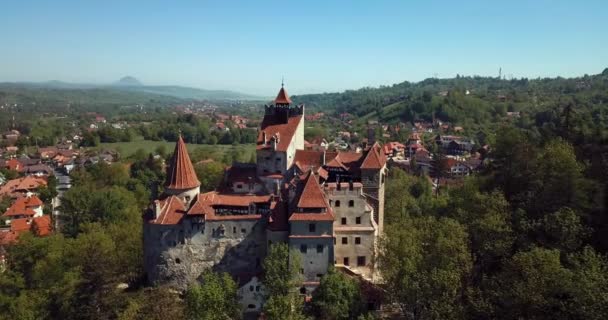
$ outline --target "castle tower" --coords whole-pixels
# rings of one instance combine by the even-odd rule
[[[167,170],[167,177],[165,183],[165,195],[174,195],[181,199],[187,208],[191,202],[200,192],[200,182],[197,177],[187,151],[185,143],[180,135],[176,144],[170,165]]]
[[[258,135],[256,146],[257,175],[262,180],[269,191],[277,189],[274,187],[278,185],[285,179],[288,169],[292,166],[296,150],[304,150],[304,105],[292,106],[292,101],[282,83],[280,90],[272,104],[265,106],[265,112]]]

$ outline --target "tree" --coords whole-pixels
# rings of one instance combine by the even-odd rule
[[[543,149],[539,156],[538,167],[535,173],[536,178],[538,181],[537,188],[533,189],[534,193],[534,199],[532,207],[535,212],[541,213],[554,212],[563,207],[578,208],[587,208],[589,200],[586,197],[583,186],[584,182],[582,173],[583,167],[578,163],[572,146],[563,140],[555,140],[548,143]]]
[[[586,247],[578,253],[570,255],[570,262],[572,265],[574,283],[572,289],[572,303],[568,306],[571,312],[577,318],[582,319],[599,320],[608,318],[608,259],[604,256],[596,252],[590,247]]]
[[[316,316],[322,319],[333,319],[337,320],[344,319],[354,319],[361,313],[361,299],[359,285],[355,280],[348,277],[332,268],[330,268],[327,274],[322,277],[318,288],[313,293],[313,306]]]
[[[304,319],[302,312],[302,302],[298,296],[297,289],[301,282],[298,273],[300,265],[300,257],[295,253],[290,253],[289,246],[284,243],[277,243],[270,246],[269,252],[263,263],[264,271],[264,284],[267,297],[264,307],[265,316],[270,320],[295,319]]]
[[[472,179],[467,179],[462,187],[451,190],[445,214],[467,227],[471,245],[471,252],[475,259],[476,265],[480,267],[482,272],[491,271],[502,259],[511,255],[515,238],[511,222],[509,204],[502,193],[495,191],[488,193],[480,192],[476,181]],[[476,276],[482,276],[479,272]]]
[[[207,192],[216,189],[219,185],[224,175],[224,171],[225,169],[223,164],[215,161],[211,161],[209,162],[197,163],[194,167],[196,174],[198,178],[201,183],[201,192]]]
[[[505,264],[504,269],[494,280],[492,295],[496,300],[492,303],[499,308],[494,315],[490,315],[490,318],[498,317],[506,319],[557,319],[568,318],[567,300],[570,296],[568,290],[572,284],[573,276],[572,272],[564,267],[560,261],[560,254],[558,250],[550,250],[537,247],[525,252],[518,252]]]
[[[436,218],[432,216],[409,217],[398,225],[388,226],[386,230],[386,235],[380,242],[379,265],[391,299],[400,306],[403,316],[413,319],[424,319],[441,318],[445,319],[458,318],[462,317],[463,284],[470,274],[472,261],[468,245],[468,236],[464,227],[454,220],[447,218]]]
[[[540,243],[550,248],[557,248],[564,252],[571,252],[580,248],[584,240],[586,239],[590,232],[589,228],[582,224],[581,220],[577,213],[569,208],[563,208],[553,213],[543,217],[538,224],[539,240]]]
[[[238,303],[237,290],[237,285],[228,273],[223,273],[219,274],[211,271],[207,271],[202,276],[203,280],[202,284],[194,284],[189,287],[186,293],[186,310],[187,318],[193,320],[213,320],[236,319],[240,317],[240,308]]]

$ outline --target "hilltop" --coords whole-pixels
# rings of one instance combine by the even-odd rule
[[[600,101],[607,101],[606,92],[608,88],[608,68],[600,74],[579,76],[574,78],[502,79],[494,77],[464,76],[459,75],[454,78],[444,79],[431,78],[415,83],[406,81],[396,84],[374,88],[367,87],[356,90],[349,90],[339,93],[332,93],[297,95],[292,96],[293,103],[305,103],[308,110],[321,110],[334,114],[349,113],[357,117],[359,121],[376,120],[386,123],[392,123],[422,120],[431,121],[435,119],[457,123],[479,124],[492,121],[495,116],[520,111],[532,113],[549,109],[567,101],[559,101],[562,96],[575,96],[583,99],[590,97],[600,97]]]

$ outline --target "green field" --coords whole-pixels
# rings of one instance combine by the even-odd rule
[[[248,161],[251,157],[255,149],[253,144],[251,145],[240,145],[236,146],[228,145],[189,144],[188,144],[187,145],[190,155],[195,155],[192,160],[195,161],[207,158],[212,158],[218,160],[220,160],[223,154],[232,150],[239,155],[237,161]],[[159,146],[164,146],[167,153],[172,153],[175,147],[175,142],[145,140],[140,137],[130,142],[102,143],[97,147],[99,150],[110,149],[117,150],[122,158],[127,158],[136,153],[139,149],[143,150],[146,154],[156,151]]]

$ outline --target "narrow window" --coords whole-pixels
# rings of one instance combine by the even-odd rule
[[[335,207],[340,207],[340,200],[336,200],[335,203]]]
[[[317,253],[323,253],[324,249],[324,246],[322,245],[317,245]]]
[[[237,232],[237,231],[236,227],[233,227],[233,233],[236,234]]]
[[[357,265],[360,266],[365,266],[366,264],[366,257],[364,256],[358,256],[357,259]]]
[[[356,224],[361,224],[361,217],[356,217]]]
[[[242,228],[241,231],[241,233],[245,234],[246,233],[246,229],[244,228]]]
[[[343,265],[348,266],[349,266],[349,259],[348,257],[344,257],[343,260]]]
[[[316,230],[316,224],[312,223],[310,223],[309,226],[309,232],[315,232]]]
[[[254,286],[250,286],[249,289],[252,293],[254,290]]]
[[[346,245],[347,243],[348,245],[348,238],[346,237],[342,237],[342,244]]]
[[[355,244],[361,244],[361,238],[359,237],[355,237]]]
[[[302,294],[306,294],[306,288],[305,287],[301,287],[300,289],[300,293]]]
[[[350,207],[354,207],[354,200],[349,200],[348,206]]]
[[[341,223],[342,225],[346,225],[347,223],[347,218],[343,217],[342,219],[341,217]]]
[[[303,244],[300,246],[300,250],[302,254],[303,253],[305,254],[307,251],[307,245]]]

